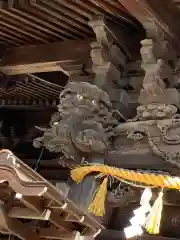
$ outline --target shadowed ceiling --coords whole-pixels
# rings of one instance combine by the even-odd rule
[[[90,38],[94,36],[92,29],[88,25],[88,21],[95,15],[104,15],[108,18],[114,21],[121,26],[130,27],[134,30],[139,28],[138,23],[131,17],[120,3],[119,1],[115,0],[67,0],[53,0],[49,1],[43,0],[10,0],[4,1],[0,0],[0,42],[7,46],[14,46],[34,44],[54,42],[70,39],[83,39]]]

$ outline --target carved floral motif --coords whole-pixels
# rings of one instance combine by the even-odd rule
[[[138,106],[138,112],[137,117],[129,122],[117,127],[117,132],[123,132],[127,134],[127,138],[133,140],[140,141],[145,138],[147,138],[148,143],[151,150],[154,154],[162,158],[166,161],[176,166],[180,167],[180,151],[177,146],[180,145],[180,119],[178,114],[176,114],[177,110],[173,105],[153,104],[145,106]]]
[[[137,116],[134,118],[137,120],[142,120],[159,119],[175,117],[176,116],[177,108],[175,106],[171,105],[153,103],[151,104],[145,105],[141,105],[137,107]],[[128,120],[131,121],[133,120]]]

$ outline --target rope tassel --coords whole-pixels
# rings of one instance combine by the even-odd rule
[[[159,234],[160,228],[161,219],[163,206],[163,191],[161,191],[158,196],[158,197],[155,202],[153,206],[152,205],[152,209],[147,218],[145,225],[145,227],[148,233],[153,234]]]
[[[105,201],[107,193],[107,189],[108,179],[107,177],[105,178],[104,179],[102,183],[97,191],[92,203],[90,205],[88,209],[88,211],[92,213],[97,216],[102,217],[105,213]]]
[[[112,177],[127,184],[134,186],[145,187],[147,188],[143,195],[140,203],[141,205],[141,210],[143,207],[143,218],[145,214],[145,220],[139,221],[139,225],[143,225],[146,229],[148,233],[153,234],[158,234],[160,230],[161,217],[162,213],[163,203],[163,191],[160,192],[159,195],[152,208],[151,207],[149,202],[152,196],[151,190],[147,187],[153,188],[154,187],[164,189],[164,188],[180,190],[180,176],[173,176],[156,172],[151,172],[140,170],[137,171],[133,170],[118,168],[106,165],[100,164],[92,164],[90,165],[77,167],[71,171],[71,176],[74,181],[78,183],[82,181],[86,176],[92,173],[97,174],[97,173],[103,175],[107,176],[103,181],[92,202],[89,207],[89,211],[97,216],[103,216],[105,213],[105,200],[107,193],[107,189],[108,177]],[[136,223],[137,218],[132,218],[131,221],[132,223]],[[147,213],[149,215],[146,217]]]

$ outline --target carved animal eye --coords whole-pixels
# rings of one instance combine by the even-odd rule
[[[94,99],[92,102],[95,106],[97,103]]]
[[[78,94],[77,93],[77,98],[80,100],[84,99],[83,98],[83,96]]]

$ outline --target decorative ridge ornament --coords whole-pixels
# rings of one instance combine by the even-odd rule
[[[108,177],[112,177],[118,180],[137,187],[146,188],[142,195],[140,204],[142,205],[141,208],[146,210],[142,213],[145,215],[149,211],[149,215],[145,217],[145,221],[144,225],[143,225],[150,234],[158,234],[159,232],[161,217],[163,206],[163,192],[162,189],[157,199],[151,209],[149,202],[152,196],[150,188],[154,187],[163,189],[166,188],[176,189],[180,190],[180,177],[176,176],[173,176],[157,172],[137,171],[125,169],[117,168],[101,164],[93,164],[86,166],[81,166],[76,168],[71,171],[71,176],[74,181],[78,183],[82,181],[87,175],[93,172],[99,173],[98,177],[105,177],[101,185],[97,191],[92,203],[90,205],[88,211],[98,216],[103,216],[105,213],[105,201],[107,193]],[[139,233],[141,232],[139,228]]]

